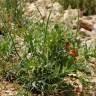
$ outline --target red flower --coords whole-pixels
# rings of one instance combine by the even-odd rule
[[[75,87],[75,91],[77,95],[75,96],[80,96],[81,92],[82,92],[80,88],[81,87],[77,87],[76,89]]]
[[[70,42],[66,42],[65,48],[68,49],[70,48]]]
[[[77,54],[76,50],[70,50],[69,53],[69,55],[73,57],[77,57],[78,56],[78,52]]]
[[[77,92],[75,93],[80,93],[81,91],[79,87],[77,87],[75,91]]]

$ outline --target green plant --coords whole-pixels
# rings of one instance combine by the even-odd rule
[[[75,96],[74,90],[74,86],[66,81],[64,80],[67,78],[71,78],[69,74],[75,74],[76,76],[71,77],[80,80],[82,84],[87,80],[85,80],[88,75],[89,78],[90,74],[90,67],[87,63],[88,58],[87,57],[87,52],[86,46],[83,52],[82,49],[84,48],[82,48],[80,40],[77,40],[77,32],[75,33],[71,31],[73,30],[67,29],[61,24],[55,24],[51,22],[50,21],[51,10],[48,19],[46,20],[35,20],[34,18],[30,19],[26,17],[23,17],[22,6],[19,11],[19,8],[18,10],[19,5],[17,3],[22,4],[18,2],[20,1],[14,0],[16,1],[11,0],[7,1],[5,0],[4,3],[6,6],[3,7],[4,12],[3,14],[4,18],[1,15],[2,20],[1,20],[3,25],[5,36],[8,35],[8,44],[4,44],[6,45],[4,49],[2,44],[0,49],[3,49],[4,53],[9,52],[8,56],[10,57],[10,53],[11,55],[13,51],[14,53],[19,58],[18,62],[14,62],[11,67],[7,69],[4,75],[5,79],[9,81],[14,82],[14,81],[21,85],[22,85],[28,90],[33,91],[31,92],[41,93],[42,95],[47,94],[47,95],[64,91],[64,94],[66,94]],[[26,45],[27,53],[26,51],[22,57],[21,57],[19,52],[18,51],[15,43],[16,37],[16,36],[23,37],[24,39],[24,44]],[[11,22],[7,16],[11,11],[11,16],[12,16],[16,15],[15,20],[14,17],[11,17],[12,21]],[[22,24],[19,24],[22,26],[17,26],[17,24],[18,20],[22,21]],[[76,72],[80,72],[84,75],[82,76],[78,76]],[[30,53],[31,55],[31,59],[26,56]],[[22,18],[21,19],[18,15],[19,13]],[[11,3],[13,2],[15,6],[14,7]],[[8,62],[10,63],[8,59],[8,57],[7,58]],[[65,90],[69,91],[66,93]],[[13,26],[13,28],[11,24],[15,25]],[[11,43],[13,45],[8,45]],[[83,56],[85,58],[80,58]],[[4,39],[5,40],[3,43],[7,41]],[[12,9],[10,12],[10,8]],[[1,55],[5,56],[5,54]],[[6,4],[8,4],[10,5],[6,5]],[[6,9],[8,10],[4,10],[4,9]],[[17,33],[20,32],[19,34]],[[86,54],[83,53],[85,52]]]
[[[63,5],[64,9],[67,9],[70,4],[73,9],[76,8],[77,8],[77,4],[79,4],[79,8],[82,9],[83,9],[85,15],[89,15],[94,14],[96,13],[96,0],[91,1],[89,0],[56,0],[59,1],[60,4]]]
[[[56,92],[58,92],[58,90],[71,90],[75,89],[72,86],[72,85],[67,84],[64,80],[64,78],[69,77],[68,75],[72,73],[73,74],[77,74],[77,71],[84,72],[83,74],[90,75],[90,68],[86,66],[88,66],[89,65],[83,62],[86,62],[87,58],[85,58],[77,60],[75,56],[70,54],[69,53],[70,50],[78,50],[76,51],[80,56],[79,50],[83,49],[80,46],[80,41],[76,39],[76,34],[74,34],[69,31],[67,31],[57,24],[55,25],[51,31],[47,30],[48,32],[46,36],[46,43],[44,43],[45,37],[45,23],[43,24],[39,22],[34,23],[36,24],[31,23],[29,24],[33,24],[29,26],[35,26],[30,28],[32,28],[32,29],[28,31],[28,32],[25,36],[25,40],[26,44],[28,47],[28,53],[30,53],[32,54],[32,58],[28,60],[27,60],[26,56],[23,58],[21,63],[14,66],[12,70],[9,70],[6,76],[6,79],[12,81],[14,81],[14,79],[17,83],[25,85],[24,88],[26,88],[28,90],[39,93],[50,94]],[[77,76],[75,77],[83,81],[84,81],[84,77],[82,77],[82,78]],[[69,42],[69,47],[66,46],[67,42]],[[67,35],[64,35],[65,34]],[[11,72],[13,73],[10,73]]]
[[[19,90],[18,91],[16,95],[17,96],[30,96],[27,91],[22,88]]]

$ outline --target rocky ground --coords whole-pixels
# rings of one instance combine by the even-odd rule
[[[16,96],[18,88],[19,87],[15,84],[10,83],[4,80],[3,81],[1,77],[0,82],[0,96]]]
[[[90,44],[95,45],[96,39],[96,15],[88,16],[83,16],[83,14],[80,10],[76,9],[71,9],[70,5],[69,8],[66,10],[64,10],[62,6],[57,2],[52,2],[52,0],[35,0],[37,1],[33,1],[32,3],[27,3],[25,15],[27,15],[30,19],[35,13],[35,17],[44,19],[47,19],[51,11],[50,21],[51,20],[53,22],[57,23],[61,23],[65,25],[66,25],[71,28],[76,27],[77,27],[77,23],[78,19],[77,21],[78,15],[78,11],[80,11],[79,14],[80,18],[79,16],[79,19],[87,20],[88,24],[91,24],[91,30],[87,30],[86,28],[82,28],[85,26],[80,25],[81,27],[80,26],[80,31],[81,33],[79,34],[83,34],[87,35],[83,38],[81,38],[83,41],[84,42],[90,46]],[[39,13],[38,11],[39,8]],[[85,27],[87,26],[86,24]],[[41,13],[41,17],[40,15]]]

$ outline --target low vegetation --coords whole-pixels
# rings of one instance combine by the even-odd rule
[[[31,19],[25,16],[23,7],[25,6],[25,1],[22,3],[23,0],[18,0],[20,1],[14,0],[3,0],[2,5],[0,8],[0,24],[1,29],[0,30],[1,34],[0,41],[0,74],[8,81],[17,83],[21,86],[23,86],[24,90],[29,91],[36,94],[48,95],[53,94],[65,94],[65,96],[74,96],[77,94],[83,94],[84,90],[84,89],[90,82],[90,77],[93,69],[92,68],[88,61],[92,57],[96,57],[96,52],[95,48],[88,48],[86,44],[82,44],[80,40],[76,37],[78,37],[78,32],[72,30],[61,24],[56,24],[50,21],[50,13],[48,19],[46,20],[42,19],[38,20],[36,20],[32,18]],[[23,90],[22,92],[17,94],[23,94]],[[20,96],[24,96],[22,95],[17,95]]]
[[[83,10],[85,15],[89,15],[96,14],[96,0],[91,0],[93,1],[89,0],[56,0],[59,1],[62,6],[63,4],[64,9],[67,9],[70,4],[72,8],[77,8],[78,7],[82,10]]]

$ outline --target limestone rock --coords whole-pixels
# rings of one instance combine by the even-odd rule
[[[30,16],[31,17],[35,12],[35,17],[39,19],[40,17],[41,19],[40,15],[42,15],[42,18],[46,19],[45,18],[47,19],[51,11],[50,19],[53,21],[58,21],[56,20],[60,21],[60,19],[59,19],[61,16],[62,10],[63,12],[63,8],[58,2],[54,2],[53,4],[52,0],[37,0],[37,1],[30,4],[30,3],[26,5],[26,10],[25,15]]]

